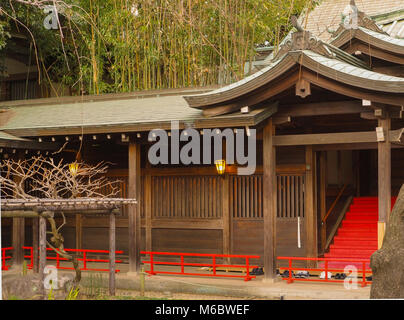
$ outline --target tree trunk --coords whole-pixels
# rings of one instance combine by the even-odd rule
[[[373,280],[370,297],[372,299],[389,299],[404,298],[404,185],[403,185],[388,221],[384,238],[382,248],[374,253],[371,257],[371,261],[370,265],[373,273]]]

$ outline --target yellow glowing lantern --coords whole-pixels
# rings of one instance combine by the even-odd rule
[[[223,175],[225,172],[226,167],[226,163],[225,160],[216,160],[215,163],[217,171],[219,175]]]
[[[72,176],[76,176],[78,171],[78,167],[79,167],[78,163],[76,161],[74,162],[69,164],[69,170],[72,175]]]

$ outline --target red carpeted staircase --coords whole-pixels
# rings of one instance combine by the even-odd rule
[[[377,233],[378,211],[378,197],[361,197],[354,199],[339,228],[335,237],[332,245],[330,245],[329,252],[324,255],[325,258],[369,259],[372,254],[378,249]],[[359,263],[337,262],[330,262],[328,266],[336,268],[343,268],[347,265],[354,265],[359,268],[363,266]],[[394,205],[396,198],[392,198],[392,208]],[[369,264],[366,265],[369,269]]]

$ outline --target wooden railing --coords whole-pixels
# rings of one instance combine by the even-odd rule
[[[349,208],[352,202],[353,198],[352,196],[348,198],[338,216],[337,220],[329,234],[327,238],[325,246],[324,251],[326,251],[331,243],[341,223],[345,216],[345,215]]]
[[[328,218],[333,211],[336,205],[339,201],[344,192],[348,185],[346,183],[341,189],[336,198],[329,209],[326,214],[322,220],[322,224],[325,224]]]

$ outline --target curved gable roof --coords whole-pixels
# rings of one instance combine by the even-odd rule
[[[378,93],[402,94],[404,98],[404,78],[395,77],[368,70],[348,63],[335,58],[327,57],[310,50],[297,50],[286,53],[281,59],[253,75],[231,85],[206,93],[198,95],[184,96],[190,107],[205,109],[222,105],[230,105],[237,99],[242,100],[253,93],[253,91],[266,86],[269,93],[265,97],[270,97],[271,87],[267,86],[273,81],[284,75],[285,72],[296,66],[300,65],[310,70],[314,73],[344,84]],[[234,108],[240,107],[240,105],[235,104]]]

